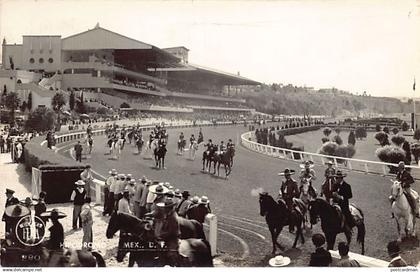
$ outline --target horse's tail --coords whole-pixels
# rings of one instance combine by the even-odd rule
[[[206,254],[202,256],[202,259],[200,263],[202,267],[214,267],[212,254],[211,247],[210,243],[205,239],[201,239],[201,240],[206,246],[208,250]]]
[[[358,224],[357,225],[358,232],[357,235],[357,242],[360,244],[364,244],[365,235],[366,233],[366,229],[364,221],[362,221]]]
[[[106,267],[106,265],[105,261],[103,257],[99,252],[93,251],[90,253],[95,257],[97,265],[97,267]]]

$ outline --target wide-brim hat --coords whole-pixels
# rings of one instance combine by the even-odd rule
[[[152,184],[149,188],[149,192],[151,192],[155,194],[165,194],[170,190],[167,187],[159,184],[155,185],[157,184],[153,185]]]
[[[109,174],[112,175],[116,175],[119,173],[115,170],[117,169],[113,169],[109,171]]]
[[[307,167],[312,168],[314,167],[314,163],[311,161],[306,161],[302,164],[300,164],[300,168],[305,168]]]
[[[184,191],[180,194],[185,197],[191,196],[190,195],[189,191]]]
[[[294,170],[287,168],[282,172],[278,173],[279,176],[291,175],[295,174],[295,170]]]
[[[334,162],[330,160],[325,163],[327,165],[333,165],[334,163]]]
[[[179,189],[175,189],[174,192],[175,197],[181,197],[182,195]]]
[[[191,202],[195,204],[198,204],[200,200],[201,199],[197,196],[193,196],[195,197],[191,198]]]
[[[13,194],[16,192],[14,190],[10,189],[7,188],[5,193],[8,194]]]
[[[159,209],[160,207],[160,209],[165,208],[170,208],[176,205],[178,203],[172,200],[174,199],[170,198],[166,198],[164,202],[160,202],[156,203],[156,207]]]
[[[6,206],[5,213],[8,217],[17,218],[18,218],[29,215],[31,211],[30,210],[29,208],[20,204],[14,204],[16,205],[11,205],[7,207]]]
[[[338,178],[336,177],[345,177],[348,175],[346,173],[342,173],[342,171],[338,170],[334,176],[334,177]]]
[[[43,212],[45,213],[41,213],[40,217],[50,218],[55,219],[53,218],[60,219],[65,218],[67,215],[65,213],[61,212],[56,209],[52,209],[54,210]]]
[[[269,265],[274,267],[278,267],[285,266],[289,265],[291,262],[290,258],[285,256],[279,255],[274,257],[269,260]]]
[[[82,180],[79,180],[75,182],[75,185],[80,186],[84,186],[85,184],[86,183]]]
[[[141,181],[148,182],[148,178],[147,180],[146,176],[144,176],[139,180]]]
[[[152,185],[152,181],[151,180],[147,180],[145,184],[145,185],[149,186]]]
[[[210,203],[210,202],[207,196],[202,196],[200,199],[199,204],[206,204]]]

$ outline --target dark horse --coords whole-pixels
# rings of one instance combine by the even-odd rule
[[[310,202],[309,206],[310,218],[311,224],[316,225],[318,217],[320,217],[321,223],[321,227],[326,237],[327,245],[328,250],[333,250],[337,234],[344,232],[349,246],[351,241],[352,235],[352,231],[345,221],[343,214],[335,207],[329,204],[325,199],[318,198]],[[355,220],[358,231],[357,236],[357,242],[361,244],[362,248],[362,255],[364,255],[365,250],[364,243],[366,231],[364,221],[364,216],[362,210],[356,207],[352,204],[350,204],[350,210]]]
[[[142,250],[143,251],[127,249],[126,245],[132,242],[141,246],[146,247],[151,243],[156,243],[152,226],[152,221],[139,219],[132,215],[124,213],[114,213],[111,217],[106,233],[107,238],[112,238],[115,233],[120,229],[120,238],[119,249],[117,257],[117,261],[122,261],[126,253],[130,252],[129,266],[133,266],[136,261],[139,266],[147,266],[151,267],[158,266],[166,265],[159,260],[159,251],[151,250],[152,251]],[[181,266],[199,266],[208,267],[213,266],[213,262],[209,243],[205,239],[201,223],[196,224],[195,220],[185,220],[179,220],[181,233],[181,238],[185,238],[181,242],[179,252],[182,256],[187,256],[188,260],[181,262]],[[189,236],[195,236],[194,238]]]
[[[202,171],[207,171],[208,168],[208,172],[210,172],[211,166],[211,164],[214,160],[214,156],[216,151],[214,149],[211,151],[205,151],[203,152],[203,156],[202,160],[203,166]]]
[[[304,244],[304,238],[302,228],[303,219],[303,215],[294,209],[291,211],[287,208],[286,204],[282,201],[277,202],[267,193],[261,193],[259,198],[260,208],[260,215],[265,217],[272,239],[272,243],[273,247],[272,254],[276,254],[276,245],[282,250],[285,248],[276,241],[281,232],[284,226],[290,225],[292,226],[296,226],[297,230],[295,239],[293,244],[293,248],[295,248],[297,244],[299,236],[301,239],[301,243]]]
[[[217,174],[219,177],[219,173],[220,167],[223,163],[225,170],[225,176],[226,178],[230,175],[231,171],[232,151],[232,150],[230,147],[226,152],[220,153],[215,153],[213,158],[214,164],[214,175],[216,172],[216,164],[217,166]]]

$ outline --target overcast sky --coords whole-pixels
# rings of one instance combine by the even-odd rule
[[[412,96],[413,76],[418,75],[418,97],[420,97],[420,1],[410,0],[381,1],[377,0],[347,1],[212,1],[93,1],[0,0],[0,38],[6,37],[7,43],[22,43],[22,35],[57,34],[64,37],[91,29],[99,22],[102,27],[159,47],[167,47],[183,45],[190,49],[190,62],[234,73],[240,71],[241,75],[266,83],[279,83],[312,86],[316,88],[333,87],[360,93],[364,91],[377,96]]]

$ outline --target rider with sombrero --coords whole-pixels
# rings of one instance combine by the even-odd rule
[[[293,205],[293,198],[298,198],[299,196],[299,191],[297,182],[290,177],[295,174],[295,171],[288,168],[287,168],[283,171],[285,172],[278,173],[279,176],[284,176],[286,180],[282,181],[281,187],[279,191],[279,201],[283,200],[287,206],[290,211],[294,208]],[[291,224],[289,226],[289,231],[292,232],[293,230],[293,226],[291,221],[290,219]]]
[[[325,169],[325,180],[321,187],[321,196],[324,195],[327,202],[331,204],[332,194],[336,190],[335,177],[336,171],[334,167],[333,166],[333,162],[329,160],[326,164],[329,166]]]
[[[350,211],[349,205],[349,201],[352,197],[352,190],[350,184],[347,183],[344,179],[347,175],[343,173],[342,172],[341,170],[337,170],[337,172],[335,176],[334,176],[336,180],[336,191],[332,193],[333,201],[338,204],[341,209],[342,214],[344,215],[348,226],[349,226],[351,230],[355,225],[355,222],[353,217]]]
[[[50,233],[50,238],[45,243],[47,248],[51,250],[62,250],[64,246],[64,232],[62,224],[58,221],[60,219],[66,217],[66,215],[56,209],[51,210],[53,211],[48,211],[41,214],[41,217],[51,219],[52,225],[49,229]]]
[[[309,181],[311,187],[312,185],[312,181],[316,180],[316,175],[314,170],[313,169],[314,165],[312,161],[306,161],[302,164],[300,164],[301,171],[299,177],[301,181],[301,185],[306,182]]]

